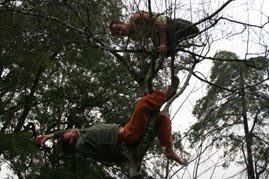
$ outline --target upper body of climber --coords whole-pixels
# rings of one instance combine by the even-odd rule
[[[62,152],[66,155],[71,155],[75,153],[78,153],[85,157],[89,157],[95,159],[99,161],[114,162],[120,162],[125,161],[126,157],[123,153],[120,137],[119,139],[119,125],[113,124],[99,124],[89,128],[83,129],[73,129],[59,130],[51,134],[43,135],[37,137],[35,141],[39,144],[44,144],[47,140],[52,139],[58,139]]]
[[[154,44],[159,45],[158,49],[161,55],[165,56],[167,52],[167,46],[174,44],[172,43],[177,43],[178,40],[188,36],[193,37],[199,33],[199,29],[190,22],[179,18],[173,20],[169,17],[154,13],[150,14],[147,12],[142,11],[134,13],[130,16],[128,21],[124,22],[118,22],[114,21],[110,23],[110,30],[112,34],[122,36],[129,36],[132,40],[139,41],[143,43],[146,39],[151,38]]]
[[[77,152],[87,157],[90,157],[99,160],[104,160],[109,161],[108,159],[114,160],[118,158],[123,158],[121,144],[121,139],[129,144],[133,144],[139,140],[143,134],[148,124],[150,116],[150,112],[153,110],[158,110],[175,92],[177,88],[179,81],[176,81],[176,87],[169,87],[164,91],[157,90],[150,94],[146,96],[144,96],[139,100],[131,119],[123,128],[116,125],[109,124],[97,125],[85,130],[71,129],[56,132],[53,134],[43,135],[36,137],[36,143],[40,144],[44,144],[48,139],[55,138],[59,138],[62,142],[62,148],[65,154]],[[172,145],[171,125],[169,117],[165,113],[161,113],[157,119],[159,124],[159,129],[158,133],[159,139],[161,146],[166,147],[164,152],[167,158],[174,160],[181,164],[184,163],[174,151]]]

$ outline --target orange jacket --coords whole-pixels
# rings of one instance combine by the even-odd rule
[[[148,121],[150,117],[150,112],[155,109],[159,109],[166,101],[166,96],[164,92],[157,90],[152,93],[146,96],[144,96],[139,100],[137,104],[134,112],[130,120],[125,126],[123,130],[123,133],[121,133],[121,138],[125,141],[130,144],[132,144],[139,140],[140,136],[141,137],[145,130],[148,124]],[[165,113],[161,113],[157,119],[160,125],[158,138],[159,136],[160,145],[165,146],[172,145],[171,127],[170,118]]]

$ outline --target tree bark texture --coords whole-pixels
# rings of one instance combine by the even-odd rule
[[[158,128],[157,121],[157,116],[159,115],[159,111],[153,111],[151,114],[148,126],[141,139],[133,146],[128,146],[128,162],[127,160],[129,171],[129,175],[131,179],[138,179],[142,178],[140,170],[141,170],[141,167],[143,159],[146,154],[147,151],[151,145],[157,135]]]

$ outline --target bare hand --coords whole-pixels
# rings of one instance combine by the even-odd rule
[[[35,141],[37,144],[41,144],[40,145],[45,143],[50,137],[47,135],[41,135],[37,137],[36,137]]]
[[[162,56],[166,56],[167,48],[167,46],[163,44],[162,43],[159,47],[159,51]]]

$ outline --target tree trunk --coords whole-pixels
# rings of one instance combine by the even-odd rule
[[[21,116],[20,117],[16,126],[14,130],[15,133],[17,133],[21,130],[30,111],[34,100],[34,95],[37,89],[39,82],[39,80],[41,76],[43,71],[43,67],[40,65],[37,72],[34,80],[33,83],[30,94],[26,96],[25,95],[25,100],[24,109]]]
[[[158,112],[157,110],[152,112],[150,118],[149,123],[142,137],[135,146],[128,146],[128,159],[129,175],[131,179],[139,179],[142,177],[140,171],[143,159],[146,154],[147,151],[151,145],[157,135],[158,124],[156,119],[159,114],[159,110]]]
[[[247,114],[246,99],[244,85],[244,78],[242,70],[241,69],[240,76],[240,90],[241,100],[242,114],[241,114],[243,118],[244,130],[245,134],[245,138],[247,153],[247,163],[246,161],[248,177],[250,179],[255,179],[253,163],[252,149],[251,149],[253,141],[252,140],[252,136],[249,130]]]

